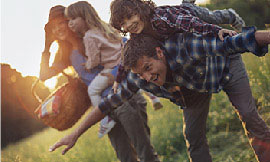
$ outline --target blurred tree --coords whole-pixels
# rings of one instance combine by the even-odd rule
[[[31,91],[31,87],[33,83],[37,78],[35,77],[22,77],[21,74],[14,69],[11,69],[10,65],[6,64],[1,64],[1,148],[5,147],[8,143],[17,141],[30,135],[40,130],[45,127],[41,121],[37,120],[34,114],[34,111],[39,104],[36,99],[32,96]],[[43,84],[39,83],[38,87],[37,92],[41,97],[43,99],[49,95],[49,90]]]
[[[270,0],[209,0],[209,4],[203,5],[211,10],[230,8],[234,9],[244,20],[245,21],[247,26],[255,26],[259,29],[265,29],[265,24],[270,24]]]

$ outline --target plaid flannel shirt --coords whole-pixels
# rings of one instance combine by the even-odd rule
[[[202,35],[211,34],[216,36],[221,28],[221,27],[212,24],[208,24],[196,17],[196,13],[193,13],[193,10],[188,10],[183,7],[179,6],[160,6],[155,8],[155,12],[151,20],[152,26],[155,31],[160,34],[165,35],[170,35],[174,33],[191,32],[197,33]]]
[[[119,86],[117,94],[110,93],[108,97],[103,100],[99,106],[100,110],[104,113],[107,113],[119,106],[140,89],[146,90],[159,97],[163,97],[169,99],[174,103],[180,106],[185,106],[184,101],[180,99],[181,92],[170,92],[169,89],[174,86],[184,86],[187,88],[202,92],[216,93],[220,91],[225,83],[230,80],[229,65],[230,61],[229,57],[232,55],[245,52],[251,52],[258,56],[264,56],[268,51],[267,46],[259,47],[255,39],[255,27],[244,27],[242,33],[232,37],[225,37],[223,42],[217,38],[212,36],[203,36],[192,33],[179,33],[172,36],[164,42],[164,53],[170,69],[172,73],[173,82],[164,84],[167,86],[158,86],[145,80],[140,79],[137,74],[129,73],[127,77]]]

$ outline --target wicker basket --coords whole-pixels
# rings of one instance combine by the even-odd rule
[[[43,103],[52,97],[57,91],[61,90],[62,92],[61,100],[61,104],[59,108],[59,112],[58,114],[48,115],[40,119],[41,120],[47,125],[60,131],[62,131],[72,127],[81,117],[91,105],[91,102],[88,95],[87,90],[87,86],[78,78],[73,78],[64,73],[68,78],[68,82],[63,85],[57,89],[52,93],[43,101],[41,100],[35,92],[35,87],[39,80],[38,80],[33,84],[32,93],[40,103],[38,107],[35,111],[36,114],[40,109],[42,104]]]

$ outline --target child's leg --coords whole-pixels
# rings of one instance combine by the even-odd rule
[[[228,24],[232,25],[232,27],[238,31],[241,31],[242,27],[246,26],[245,25],[245,23],[243,19],[232,9],[217,10],[211,11],[208,9],[207,8],[198,6],[192,3],[183,3],[181,6],[186,9],[190,11],[195,16],[208,23],[213,24]]]
[[[96,107],[98,106],[101,100],[101,92],[107,88],[108,87],[109,79],[107,76],[103,76],[100,74],[95,77],[95,78],[89,86],[88,89],[88,94],[91,100],[93,106]],[[101,120],[99,132],[98,134],[99,138],[103,137],[106,134],[113,128],[115,124],[116,124],[114,120],[113,120],[108,116],[104,117],[105,118]],[[112,69],[105,69],[100,72],[101,73],[111,73]]]
[[[242,31],[242,27],[243,27],[247,26],[245,25],[245,21],[239,16],[240,15],[236,13],[235,10],[234,10],[230,8],[230,9],[227,10],[230,12],[233,16],[234,14],[235,19],[233,23],[230,23],[233,28],[237,30],[235,31],[241,32]]]
[[[182,3],[195,3],[196,0],[183,0]]]
[[[101,138],[106,134],[111,131],[111,129],[115,126],[116,122],[110,117],[108,115],[104,117],[100,122],[100,128],[98,133],[98,137]]]
[[[103,76],[100,74],[98,74],[89,86],[88,89],[88,94],[91,100],[93,106],[96,107],[98,106],[101,100],[101,92],[106,89],[109,85],[108,86],[109,78],[105,76]],[[101,73],[109,73],[113,70],[111,69],[105,69],[100,72]]]

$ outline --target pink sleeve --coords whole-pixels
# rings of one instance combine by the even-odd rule
[[[100,64],[100,57],[101,59],[100,52],[100,48],[101,44],[98,39],[92,38],[86,38],[85,40],[84,38],[85,52],[85,53],[88,58],[85,64],[86,69],[91,69],[95,67]]]

